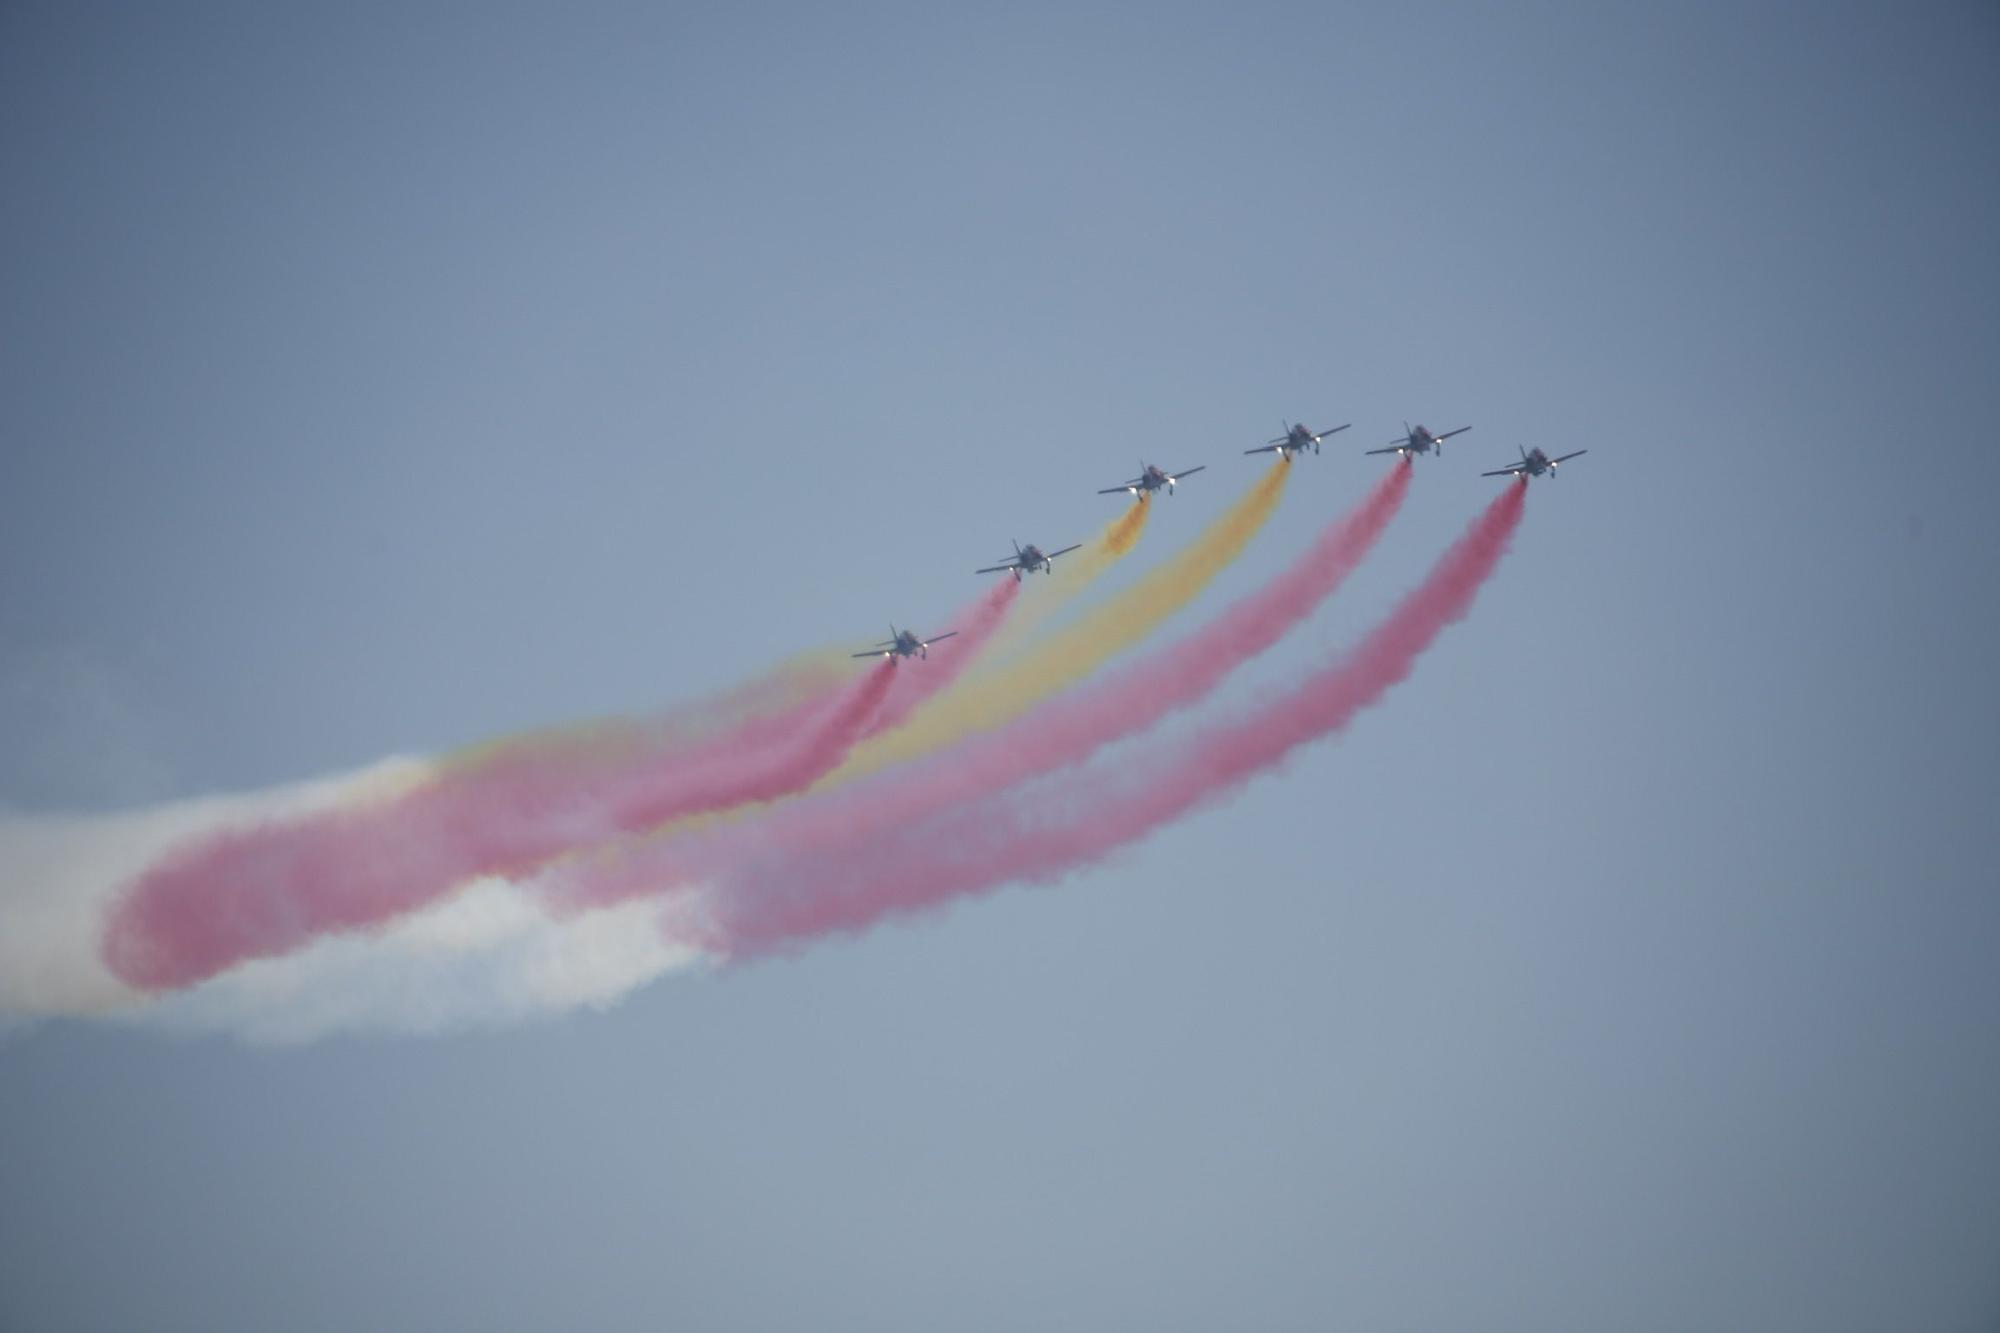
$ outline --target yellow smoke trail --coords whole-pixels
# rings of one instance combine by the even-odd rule
[[[566,762],[580,765],[617,763],[670,740],[691,743],[755,711],[785,709],[834,686],[854,669],[843,648],[801,651],[765,673],[708,698],[644,719],[616,717],[553,726],[473,744],[430,760],[427,776],[469,775],[485,767],[510,762]],[[1144,529],[1150,505],[1132,504],[1072,557],[1065,557],[1052,574],[1032,583],[1033,597],[1019,599],[981,658],[987,662],[1025,640],[1035,626],[1088,587],[1093,580],[1134,547]]]
[[[1145,635],[1195,596],[1239,554],[1274,511],[1291,468],[1287,455],[1180,553],[1085,618],[1026,650],[998,671],[969,676],[922,708],[900,728],[860,743],[841,766],[807,789],[812,792],[934,750],[969,732],[996,728],[1084,675]],[[1102,533],[1087,552],[1086,571],[1093,576],[1133,548],[1146,524],[1151,500],[1133,506]],[[651,842],[751,816],[764,805],[756,803],[690,816],[649,830],[639,838]],[[630,841],[586,848],[556,860],[627,855],[634,844]],[[1022,612],[1018,599],[1008,619]]]
[[[931,709],[968,687],[981,692],[976,673],[991,669],[996,657],[1021,640],[1033,626],[1089,586],[1090,582],[1135,546],[1146,525],[1150,504],[1134,503],[1072,557],[1065,557],[1054,573],[1037,579],[1033,575],[979,655],[979,663],[967,667],[967,675],[917,710],[904,727],[922,726]],[[690,815],[649,830],[642,837],[651,840],[675,836],[718,823],[754,815],[766,803],[750,802],[730,808]],[[839,663],[827,664],[812,655],[803,655],[786,665],[797,672],[834,669]],[[626,848],[584,848],[572,856],[617,855]],[[901,669],[924,669],[911,664]],[[1041,587],[1044,582],[1056,585],[1052,588]]]
[[[968,681],[993,672],[997,664],[1006,662],[1043,622],[1085,590],[1100,575],[1135,546],[1145,527],[1151,503],[1132,503],[1081,550],[1058,561],[1051,573],[1030,579],[1002,627],[981,654],[980,661],[967,672]],[[962,680],[951,692],[965,687]]]
[[[1084,618],[1031,647],[999,670],[966,679],[955,689],[936,698],[900,729],[877,736],[857,747],[846,763],[818,783],[822,787],[925,754],[969,733],[1000,727],[1044,698],[1085,677],[1117,653],[1141,639],[1197,595],[1238,556],[1275,509],[1291,467],[1285,457],[1181,552]],[[1129,537],[1136,540],[1137,524]]]
[[[670,708],[657,716],[639,718],[614,716],[535,729],[464,746],[427,761],[434,776],[464,776],[495,764],[514,762],[612,763],[668,742],[692,743],[755,712],[782,710],[835,687],[855,670],[844,649],[824,648],[798,652],[767,671],[700,700]]]

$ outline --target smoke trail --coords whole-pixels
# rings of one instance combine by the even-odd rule
[[[890,913],[912,910],[1015,880],[1045,880],[1102,857],[1203,803],[1217,799],[1309,742],[1338,729],[1400,682],[1445,626],[1462,617],[1505,551],[1524,509],[1525,482],[1506,488],[1434,567],[1422,584],[1345,659],[1322,669],[1235,722],[1218,725],[1124,765],[1123,783],[1084,770],[995,799],[967,803],[913,828],[831,857],[819,854],[749,864],[683,905],[673,927],[676,938],[716,952],[741,955],[836,931],[860,929]]]
[[[178,988],[206,979],[243,960],[288,953],[322,932],[374,925],[417,908],[479,875],[521,873],[581,843],[740,799],[766,798],[802,787],[841,758],[889,692],[894,669],[885,662],[859,679],[817,717],[797,717],[794,726],[810,722],[787,746],[776,746],[767,718],[693,749],[606,768],[600,756],[522,755],[459,779],[430,782],[394,799],[225,830],[178,849],[145,870],[108,916],[103,940],[104,960],[119,980],[142,991]]]
[[[354,775],[247,795],[182,801],[134,812],[92,815],[0,815],[0,1035],[55,1016],[89,1017],[169,1031],[229,1033],[252,1041],[298,1042],[337,1032],[426,1033],[522,1020],[581,1007],[605,1008],[668,971],[703,963],[703,956],[664,938],[656,926],[657,905],[638,902],[557,922],[547,919],[528,893],[505,881],[486,879],[374,932],[320,937],[294,955],[249,962],[211,980],[162,998],[133,990],[108,971],[100,955],[103,915],[120,889],[173,846],[221,827],[367,799],[381,787],[406,785],[418,765],[398,760]]]
[[[118,890],[171,847],[237,823],[297,817],[341,803],[382,798],[382,793],[403,789],[423,777],[423,766],[413,760],[389,761],[349,775],[243,795],[185,800],[137,811],[102,815],[0,815],[0,1016],[109,1013],[139,1002],[143,998],[108,970],[101,957],[103,918]]]
[[[1008,658],[1049,618],[1088,589],[1095,580],[1134,548],[1143,532],[1152,507],[1149,502],[1131,503],[1081,550],[1056,562],[1050,572],[1035,579],[1033,591],[1009,616],[1006,624],[968,676],[975,680],[1007,667]]]
[[[565,906],[599,905],[653,892],[661,885],[703,879],[750,858],[851,846],[913,823],[963,801],[1041,777],[1200,699],[1240,664],[1268,648],[1336,590],[1371,549],[1407,495],[1412,468],[1400,458],[1354,510],[1331,524],[1292,566],[1194,634],[1103,681],[1044,702],[1000,730],[966,739],[920,762],[789,803],[753,823],[724,826],[700,837],[617,848],[549,877],[544,889]]]
[[[430,759],[433,781],[476,780],[497,766],[557,762],[617,764],[685,749],[767,718],[777,723],[762,729],[768,735],[789,736],[806,714],[825,704],[853,674],[853,663],[843,652],[816,650],[795,655],[765,673],[645,717],[611,717],[544,728],[469,745]],[[756,732],[744,732],[738,741],[754,737]]]
[[[637,902],[556,922],[545,917],[528,893],[506,881],[486,879],[374,932],[320,936],[296,954],[248,962],[203,983],[106,1016],[121,1023],[170,1032],[223,1032],[257,1043],[299,1043],[338,1033],[431,1034],[527,1021],[583,1008],[605,1010],[661,976],[709,962],[702,954],[664,938],[656,904]]]
[[[1144,530],[1151,507],[1149,502],[1142,505],[1135,504],[1109,525],[1100,540],[1104,559],[1108,561],[1128,554],[1136,544]]]
[[[469,779],[432,783],[385,805],[325,811],[310,818],[229,831],[182,850],[145,871],[109,917],[103,955],[114,975],[142,990],[175,989],[206,979],[244,960],[288,953],[321,933],[373,926],[418,908],[477,876],[519,874],[565,852],[612,835],[642,831],[705,811],[770,800],[801,790],[841,761],[860,737],[897,724],[975,656],[1011,607],[1019,585],[1008,579],[999,581],[971,607],[951,654],[941,652],[937,671],[901,671],[892,659],[880,662],[827,705],[756,719],[695,748],[606,769],[595,754],[585,762],[542,750],[488,765]]]
[[[1201,592],[1238,555],[1273,512],[1290,471],[1289,458],[1265,472],[1249,491],[1213,522],[1184,550],[1080,621],[1029,648],[1003,672],[968,680],[912,719],[909,725],[857,747],[847,762],[824,781],[844,781],[929,752],[968,733],[999,727],[1035,704],[1089,674],[1115,654],[1139,640]]]
[[[580,843],[735,801],[770,798],[802,787],[841,758],[890,693],[895,669],[881,662],[827,706],[780,715],[796,729],[787,746],[777,746],[773,719],[761,718],[695,749],[610,767],[548,752],[484,766],[474,775],[425,784],[395,799],[226,830],[178,850],[144,871],[106,921],[104,959],[121,982],[144,991],[187,986],[244,960],[289,952],[321,932],[373,925],[419,907],[476,875],[519,873]]]
[[[920,707],[946,693],[981,656],[1009,617],[1021,590],[1021,584],[1010,577],[1001,577],[969,607],[952,620],[956,638],[939,647],[937,658],[927,657],[909,673],[899,673],[879,715],[865,733],[870,737],[885,735],[904,725]]]
[[[233,829],[308,823],[340,811],[383,810],[412,795],[456,787],[467,801],[533,798],[521,785],[532,771],[631,772],[634,765],[692,751],[698,742],[734,726],[747,738],[790,741],[827,706],[841,677],[853,675],[853,663],[823,650],[796,656],[765,674],[659,717],[611,719],[517,736],[439,757],[391,759],[350,775],[326,777],[255,792],[194,798],[116,814],[17,814],[0,809],[0,1031],[38,1016],[106,1014],[144,1007],[147,997],[109,970],[103,955],[104,922],[120,893],[164,859]],[[580,936],[550,924],[546,937],[521,929],[516,952],[538,956],[576,957]],[[413,977],[398,992],[427,1013],[432,999]],[[294,992],[297,970],[272,964],[260,973]],[[481,972],[503,988],[524,989],[490,958]],[[218,1016],[234,1009],[211,994],[204,1002]],[[343,1006],[316,996],[311,1006],[329,1010]],[[401,1023],[388,1005],[382,1011],[392,1027]]]

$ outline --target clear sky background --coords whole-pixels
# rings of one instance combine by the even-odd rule
[[[19,812],[102,811],[302,779],[571,719],[650,710],[728,684],[794,651],[948,617],[1012,537],[1060,546],[1096,531],[1140,459],[1210,469],[1160,505],[1132,566],[1158,559],[1243,488],[1282,417],[1356,426],[1301,463],[1279,515],[1187,621],[1255,585],[1365,489],[1402,420],[1475,428],[1418,468],[1412,501],[1362,578],[1230,691],[1237,701],[1352,642],[1487,500],[1518,444],[1591,453],[1533,490],[1520,539],[1472,615],[1352,731],[1097,869],[745,967],[666,979],[611,1010],[434,1038],[346,1037],[285,1049],[60,1021],[0,1043],[0,1327],[26,1329],[956,1328],[1961,1329],[2000,1328],[2000,752],[1993,430],[2000,424],[2000,14],[1990,5],[1030,6],[92,6],[0,5],[0,799]]]

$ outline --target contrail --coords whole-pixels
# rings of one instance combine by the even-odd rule
[[[968,800],[1044,776],[1201,699],[1237,666],[1268,648],[1330,596],[1365,557],[1402,504],[1410,485],[1411,464],[1401,458],[1352,512],[1330,524],[1292,566],[1193,634],[1102,681],[1043,702],[1003,728],[964,739],[920,762],[787,803],[753,822],[728,824],[695,837],[604,848],[600,854],[557,870],[544,884],[552,900],[566,907],[601,906],[726,871],[746,858],[757,859],[852,847]]]
[[[602,755],[533,752],[453,780],[433,782],[385,803],[320,811],[304,818],[231,829],[182,848],[146,870],[109,915],[102,952],[111,972],[129,987],[149,991],[184,988],[244,961],[287,954],[323,933],[377,925],[423,906],[478,876],[519,875],[556,856],[616,834],[641,832],[689,815],[796,793],[840,762],[861,736],[898,723],[974,658],[1011,607],[1019,585],[1003,578],[972,605],[953,649],[916,670],[883,660],[826,703],[754,719],[694,747],[605,767]]]
[[[1085,769],[956,807],[917,826],[843,853],[754,860],[680,904],[671,938],[719,954],[745,955],[833,932],[859,930],[888,914],[910,911],[1016,880],[1049,880],[1136,840],[1199,805],[1220,798],[1309,742],[1339,729],[1402,680],[1444,627],[1463,616],[1503,555],[1524,511],[1525,483],[1515,483],[1500,495],[1431,570],[1424,582],[1346,658],[1318,671],[1246,715],[1120,764],[1122,780]]]
[[[1198,594],[1236,558],[1273,512],[1290,471],[1289,459],[1272,468],[1181,552],[1078,622],[1026,649],[1005,670],[968,679],[912,719],[909,725],[858,746],[848,760],[822,783],[845,781],[930,752],[969,733],[997,728],[1040,701],[1085,677],[1117,653],[1141,639]]]

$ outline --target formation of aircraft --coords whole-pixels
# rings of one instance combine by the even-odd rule
[[[1076,544],[1051,552],[1044,552],[1032,542],[1023,548],[1016,540],[1014,556],[995,566],[979,569],[974,572],[980,574],[1011,571],[1018,582],[1023,573],[1043,572],[1052,574],[1052,563],[1054,558],[1079,549],[1081,544]]]
[[[1170,474],[1152,464],[1142,462],[1142,472],[1139,477],[1120,485],[1099,490],[1099,494],[1129,493],[1135,496],[1149,496],[1152,492],[1165,488],[1171,496],[1177,481],[1206,469],[1205,465]]]
[[[855,658],[884,657],[910,657],[914,656],[926,658],[929,646],[956,635],[955,629],[923,640],[908,630],[897,631],[891,622],[892,638],[877,644],[874,648],[867,652],[852,654]]]
[[[1144,502],[1161,489],[1172,495],[1177,482],[1206,469],[1204,464],[1174,474],[1143,461],[1141,475],[1127,482],[1099,490],[1098,494],[1128,493]],[[1351,422],[1316,433],[1301,423],[1286,423],[1285,435],[1244,451],[1245,455],[1276,452],[1284,460],[1309,448],[1317,454],[1324,438],[1349,428]],[[1011,572],[1017,581],[1034,571],[1051,572],[1053,559],[1079,549],[1080,543],[1046,553],[1032,543],[1024,546],[1015,541],[1014,557],[976,571],[980,574]],[[1441,456],[1441,441],[1471,430],[1470,425],[1435,434],[1423,425],[1405,423],[1404,437],[1382,448],[1362,451],[1369,455],[1395,453],[1407,458],[1433,452]],[[908,631],[899,631],[891,624],[892,638],[852,657],[927,658],[929,646],[956,635],[954,630],[924,640]],[[1554,475],[1560,463],[1587,453],[1584,449],[1552,458],[1537,447],[1522,450],[1519,461],[1481,475],[1529,478]]]
[[[1455,429],[1439,434],[1434,434],[1421,424],[1412,427],[1405,422],[1405,438],[1384,448],[1367,450],[1366,454],[1373,455],[1393,452],[1406,457],[1411,457],[1434,451],[1441,457],[1441,441],[1470,430],[1470,426]]]
[[[1315,454],[1319,453],[1320,442],[1326,437],[1349,428],[1352,422],[1320,432],[1313,432],[1302,423],[1285,423],[1285,435],[1269,441],[1265,445],[1244,451],[1245,455],[1276,451],[1285,459],[1310,447]]]
[[[1520,460],[1501,469],[1484,473],[1481,476],[1511,476],[1534,477],[1546,474],[1553,477],[1560,462],[1579,456],[1588,450],[1580,450],[1553,458],[1549,457],[1539,446],[1531,450],[1522,450]]]

